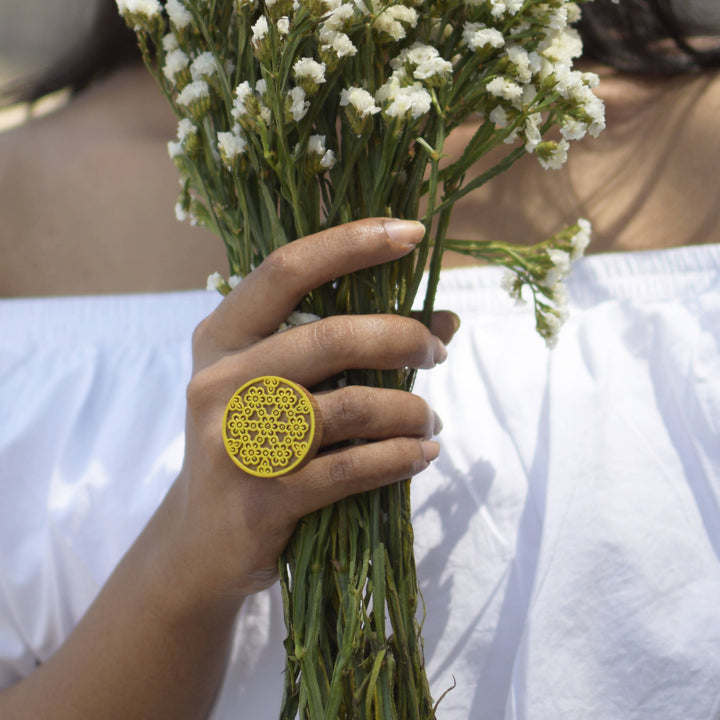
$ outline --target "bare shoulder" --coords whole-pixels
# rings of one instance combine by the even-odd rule
[[[202,286],[209,271],[226,269],[221,242],[209,233],[177,222],[173,211],[177,189],[177,172],[167,154],[166,144],[174,133],[174,120],[148,74],[141,68],[131,68],[98,84],[56,112],[0,135],[0,250],[4,261],[0,266],[0,295],[40,295],[171,290]]]
[[[567,164],[558,171],[544,171],[532,156],[524,156],[509,171],[459,203],[452,227],[455,236],[479,239],[500,239],[526,243],[539,241],[581,216],[592,220],[594,231],[590,251],[647,249],[720,241],[720,220],[716,197],[718,160],[720,156],[720,135],[716,128],[720,109],[720,73],[652,79],[617,75],[604,76],[598,89],[606,104],[607,128],[597,139],[589,137],[571,145]],[[473,126],[466,126],[450,137],[449,154],[459,154]]]

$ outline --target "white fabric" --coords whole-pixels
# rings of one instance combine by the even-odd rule
[[[444,366],[420,375],[417,388],[444,418],[442,457],[413,484],[418,573],[428,612],[424,632],[428,669],[435,697],[457,681],[439,707],[442,720],[556,719],[717,718],[720,705],[720,245],[584,259],[570,280],[571,317],[552,353],[534,333],[530,308],[514,306],[500,288],[496,269],[457,270],[445,273],[437,305],[457,310],[463,321]],[[190,372],[189,338],[193,327],[218,301],[212,293],[199,292],[162,295],[0,301],[0,687],[29,673],[63,641],[161,499],[182,462],[184,388]],[[242,610],[230,667],[213,719],[273,718],[281,697],[283,624],[277,589],[256,596]]]

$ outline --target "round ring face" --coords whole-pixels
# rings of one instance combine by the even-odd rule
[[[227,405],[223,422],[223,438],[225,447],[232,460],[246,473],[260,477],[278,477],[298,469],[312,458],[320,442],[320,429],[316,412],[311,396],[300,386],[288,380],[275,376],[263,376],[250,381],[236,391]]]

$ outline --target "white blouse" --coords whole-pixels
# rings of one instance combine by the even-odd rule
[[[436,306],[456,310],[463,321],[444,366],[420,374],[416,388],[443,417],[442,456],[412,483],[418,572],[427,612],[424,636],[428,672],[435,697],[456,682],[439,707],[442,720],[677,718],[712,718],[720,712],[720,245],[585,258],[570,278],[571,316],[553,352],[534,333],[531,307],[516,307],[500,288],[496,268],[452,270],[444,274]],[[0,305],[0,688],[28,674],[62,643],[163,497],[182,464],[185,387],[191,368],[189,341],[193,326],[218,303],[218,296],[203,291],[155,295],[1,300]],[[279,595],[276,587],[247,601],[241,610],[231,660],[212,720],[276,717],[281,698],[284,630]]]

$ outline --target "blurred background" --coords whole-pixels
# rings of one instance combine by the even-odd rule
[[[97,0],[0,0],[0,87],[5,87],[40,72],[56,63],[85,37],[94,20],[98,6]],[[0,130],[21,123],[31,110],[25,106],[0,108]],[[32,114],[41,114],[43,106],[33,109]]]

